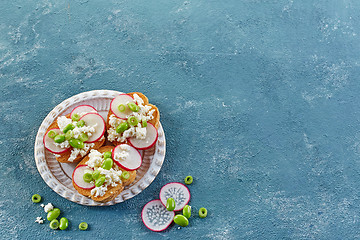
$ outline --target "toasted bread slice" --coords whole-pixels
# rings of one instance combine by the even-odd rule
[[[144,105],[148,105],[152,107],[150,110],[150,111],[154,109],[155,110],[153,113],[153,119],[148,122],[152,124],[158,129],[159,128],[160,118],[160,114],[158,108],[154,105],[149,103],[148,98],[143,94],[139,92],[130,92],[132,93],[127,93],[127,94],[132,96],[132,98],[134,94],[136,94],[144,101]],[[109,123],[110,116],[113,114],[114,114],[110,108],[109,110],[106,122],[106,130],[107,130],[111,127]],[[120,142],[115,140],[111,142],[116,146],[125,142]]]
[[[100,202],[106,202],[111,201],[114,199],[123,191],[124,187],[130,184],[135,180],[136,176],[136,170],[132,171],[128,171],[130,175],[129,179],[125,180],[124,180],[116,186],[115,187],[109,186],[108,185],[108,189],[104,195],[102,196],[95,197],[91,195],[91,190],[87,189],[85,189],[79,188],[72,180],[74,188],[81,194],[87,197],[89,197],[95,201]],[[102,153],[113,150],[114,146],[104,146],[96,150]],[[87,156],[76,166],[82,165],[86,165],[87,161],[89,160],[89,156]],[[126,171],[124,169],[120,168],[122,171]]]
[[[73,160],[75,161],[68,161],[69,156],[70,158],[71,153],[71,149],[69,149],[69,150],[61,154],[56,154],[61,156],[56,157],[56,160],[63,163],[69,163],[78,162],[83,158],[80,154]],[[85,155],[83,156],[85,156],[89,153],[91,149],[99,149],[105,142],[105,138],[102,138],[104,139],[94,142],[95,145],[89,149]],[[47,131],[54,128],[59,128],[58,124],[57,123],[57,119],[48,127]],[[66,117],[69,118],[70,118],[70,114],[67,114]]]

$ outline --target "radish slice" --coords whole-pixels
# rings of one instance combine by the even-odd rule
[[[134,99],[129,95],[127,94],[120,94],[111,101],[110,106],[111,110],[115,115],[117,117],[121,119],[127,119],[132,112],[128,107],[127,104],[131,102],[135,103]],[[118,107],[121,103],[122,104],[126,107],[124,112],[120,112],[118,108]]]
[[[160,199],[163,205],[166,206],[167,199],[172,197],[175,201],[176,206],[174,210],[175,211],[179,211],[183,209],[185,205],[187,205],[190,200],[190,193],[187,187],[181,183],[176,182],[172,182],[165,185],[164,185],[160,191]]]
[[[129,141],[132,146],[140,150],[143,150],[148,149],[154,146],[158,138],[158,132],[156,128],[151,123],[147,123],[146,132],[146,138],[144,139],[138,139],[135,137],[133,137],[129,138]]]
[[[91,189],[95,187],[94,181],[93,181],[89,183],[84,181],[83,176],[86,170],[91,171],[93,171],[94,170],[86,165],[80,165],[78,166],[77,166],[73,173],[72,178],[74,182],[79,188],[86,189]]]
[[[55,154],[60,154],[65,152],[69,150],[71,148],[61,148],[60,146],[56,146],[53,138],[52,140],[48,135],[48,132],[51,130],[55,131],[58,134],[63,134],[63,133],[60,129],[56,128],[52,129],[51,129],[46,132],[43,139],[43,142],[46,149]]]
[[[89,105],[80,105],[73,109],[71,113],[70,114],[70,118],[72,118],[73,114],[78,113],[89,113],[94,111],[97,112],[97,110],[93,107]]]
[[[97,141],[104,135],[106,126],[105,123],[104,119],[97,113],[88,113],[86,114],[79,119],[82,120],[85,122],[86,126],[91,126],[95,128],[95,132],[93,133],[92,134],[86,142],[89,143],[95,142]]]
[[[167,211],[167,210],[162,204],[160,200],[153,200],[149,202],[144,206],[141,214],[142,220],[145,226],[152,231],[158,232],[161,231],[165,230],[172,222],[175,215],[175,211]]]
[[[126,170],[130,171],[138,169],[141,166],[142,162],[142,158],[140,153],[138,150],[131,146],[126,144],[120,144],[113,149],[112,153],[112,157],[115,163],[120,167]]]

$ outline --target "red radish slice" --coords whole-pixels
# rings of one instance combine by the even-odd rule
[[[54,140],[48,136],[48,132],[51,130],[55,131],[58,134],[63,134],[63,133],[60,129],[56,128],[52,129],[51,129],[46,132],[43,139],[43,142],[46,149],[55,154],[60,154],[65,152],[69,150],[71,148],[61,148],[60,146],[56,146]]]
[[[167,209],[162,205],[161,201],[157,199],[158,200],[153,200],[149,202],[144,206],[141,214],[142,220],[145,226],[152,231],[158,232],[161,231],[165,230],[172,222],[175,215],[175,211],[167,211]]]
[[[156,128],[151,123],[147,123],[146,132],[146,138],[144,139],[138,139],[135,137],[128,138],[131,145],[140,150],[143,150],[148,149],[154,146],[158,138],[158,132]]]
[[[97,113],[88,113],[83,116],[79,119],[84,121],[86,126],[92,126],[96,129],[95,130],[86,142],[89,143],[95,142],[97,141],[104,135],[106,126],[105,123],[104,119]]]
[[[142,162],[142,158],[140,153],[138,150],[131,146],[126,144],[120,144],[113,149],[112,153],[112,157],[115,163],[120,167],[126,170],[130,171],[138,169],[141,166]],[[116,154],[122,154],[122,152],[124,153],[124,157],[121,159],[117,158]],[[128,151],[122,149],[122,145],[123,146],[129,149]]]
[[[71,113],[70,114],[70,118],[72,118],[73,114],[78,113],[89,113],[94,111],[97,112],[97,110],[93,107],[89,105],[80,105],[73,109]]]
[[[185,205],[187,205],[190,200],[190,196],[191,198],[190,192],[186,186],[181,183],[176,182],[172,182],[165,185],[164,185],[160,191],[160,199],[163,205],[166,206],[166,203],[168,198],[173,198],[175,201],[176,206],[174,210],[175,211],[179,211],[183,209]]]
[[[131,102],[135,103],[134,99],[129,95],[127,94],[120,94],[111,101],[110,106],[111,111],[115,114],[115,116],[121,119],[127,119],[128,117],[132,112],[128,107],[127,104]],[[118,108],[118,107],[121,103],[122,104],[126,107],[124,112],[120,112]]]
[[[72,178],[74,182],[79,188],[86,189],[91,189],[95,187],[95,185],[93,181],[89,183],[84,181],[83,176],[85,172],[85,171],[89,170],[92,171],[94,170],[86,165],[80,165],[78,166],[77,166],[73,173]]]

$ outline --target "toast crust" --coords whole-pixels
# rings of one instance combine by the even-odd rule
[[[148,105],[152,107],[151,108],[150,111],[154,109],[155,110],[152,115],[153,115],[153,119],[148,122],[150,123],[156,127],[157,130],[159,128],[160,118],[160,113],[158,109],[155,105],[149,103],[148,98],[143,94],[139,92],[132,92],[127,94],[133,97],[135,93],[136,94],[144,101],[144,105]],[[115,115],[110,108],[108,114],[106,122],[106,130],[110,130],[108,129],[111,127],[109,123],[110,116],[113,114]],[[116,146],[120,144],[126,143],[126,141],[124,142],[120,142],[116,140],[114,141],[110,142]]]
[[[59,162],[66,163],[72,163],[79,162],[83,157],[79,154],[72,162],[67,160],[71,154],[71,147],[69,150],[63,153],[56,155],[60,155],[55,159]],[[89,149],[84,156],[85,156],[89,153],[91,149],[98,149],[105,144],[105,136],[104,138],[99,140],[99,141],[94,142],[95,145],[94,146],[89,148]],[[58,124],[57,123],[57,118],[48,128],[46,132],[51,129],[55,128],[59,128]],[[64,115],[68,118],[70,118],[70,114],[66,114],[68,115]]]
[[[136,170],[132,171],[128,171],[130,175],[129,179],[126,180],[122,180],[122,183],[118,183],[118,185],[114,187],[113,187],[109,185],[108,189],[104,195],[96,197],[91,195],[91,189],[84,189],[80,188],[75,184],[73,180],[72,181],[74,187],[78,192],[84,196],[89,197],[93,200],[99,202],[106,202],[114,200],[124,189],[124,186],[130,185],[135,179],[136,177]],[[113,150],[114,146],[104,146],[96,150],[102,153]],[[87,155],[79,162],[77,166],[83,165],[87,165],[88,159],[89,161],[89,156]],[[120,170],[125,171],[125,170],[119,167]]]

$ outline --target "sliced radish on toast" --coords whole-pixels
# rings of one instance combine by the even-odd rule
[[[93,107],[89,105],[82,105],[75,107],[70,114],[70,118],[74,117],[73,116],[73,114],[78,113],[78,114],[83,113],[89,113],[94,111],[97,112],[97,110]]]
[[[88,113],[83,116],[79,119],[84,121],[86,126],[91,126],[95,128],[95,130],[86,142],[88,143],[92,143],[97,141],[103,136],[105,132],[106,126],[105,122],[101,115],[100,115],[97,113]]]
[[[129,95],[127,94],[120,94],[111,101],[110,106],[111,111],[115,114],[115,116],[121,119],[127,119],[132,112],[129,108],[127,104],[131,102],[135,103],[134,99]],[[121,112],[118,107],[121,105],[121,104],[125,106],[125,110]]]
[[[79,188],[86,189],[91,189],[95,187],[95,185],[93,181],[89,183],[84,181],[83,176],[86,171],[90,171],[94,170],[86,165],[80,165],[76,167],[73,173],[72,178],[74,182]]]
[[[129,138],[129,141],[132,146],[140,150],[143,150],[148,149],[154,146],[158,138],[158,132],[154,125],[150,123],[147,123],[146,130],[146,138],[144,139],[138,139],[135,137],[133,137]]]
[[[181,183],[176,182],[172,182],[165,185],[161,188],[160,193],[160,199],[163,205],[166,206],[167,200],[169,198],[173,198],[175,201],[176,206],[174,210],[175,211],[179,211],[183,209],[185,205],[187,205],[190,200],[191,194],[190,196],[190,192],[186,186]]]
[[[70,147],[68,148],[61,148],[61,147],[56,145],[53,139],[48,136],[49,131],[52,130],[56,132],[58,134],[63,134],[63,133],[60,129],[56,128],[52,129],[51,129],[46,132],[43,139],[43,142],[46,149],[55,154],[59,154],[64,153],[70,149]]]
[[[137,169],[141,166],[142,162],[142,158],[140,153],[138,150],[131,146],[126,144],[121,144],[117,146],[112,150],[112,157],[114,161],[119,167],[124,169],[128,171],[132,171]]]
[[[145,226],[152,231],[158,232],[161,231],[165,230],[172,222],[175,215],[175,211],[167,211],[167,210],[162,204],[160,200],[153,200],[149,202],[144,206],[141,214],[142,220]]]

